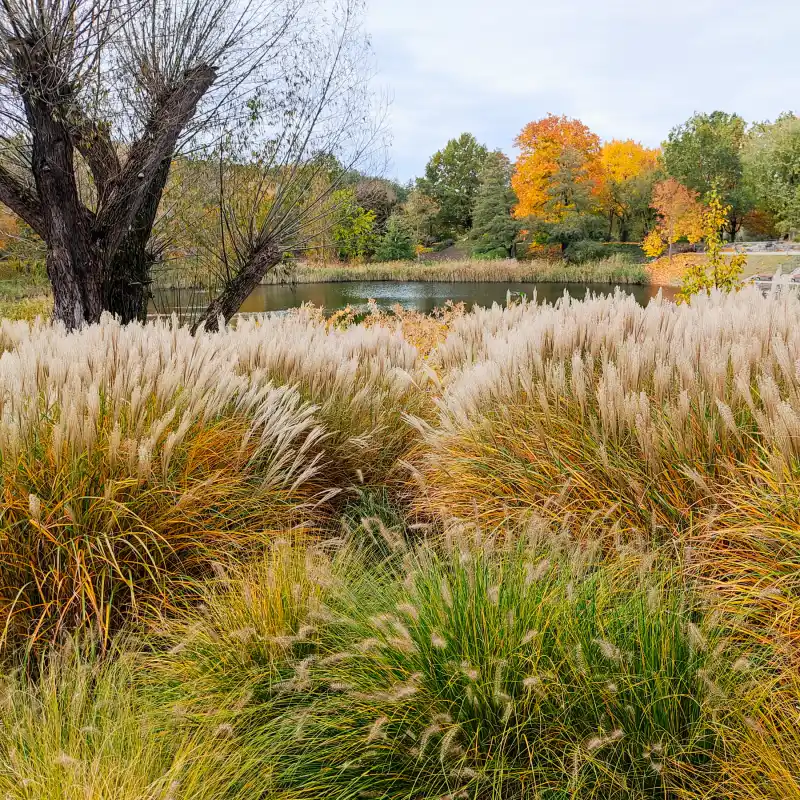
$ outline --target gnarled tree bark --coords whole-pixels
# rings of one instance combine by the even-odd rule
[[[70,330],[99,320],[104,310],[116,314],[125,322],[145,318],[149,296],[150,272],[154,259],[148,244],[179,136],[196,111],[197,105],[215,80],[217,70],[206,64],[186,72],[181,83],[160,98],[141,138],[133,145],[123,166],[105,130],[86,120],[70,125],[66,120],[77,115],[69,87],[59,83],[59,75],[47,75],[49,62],[40,42],[16,43],[16,72],[32,142],[31,168],[36,188],[35,196],[8,169],[0,167],[0,199],[26,221],[44,240],[47,246],[46,267],[54,291],[54,316]],[[99,193],[96,213],[82,203],[75,178],[75,149],[84,155]]]

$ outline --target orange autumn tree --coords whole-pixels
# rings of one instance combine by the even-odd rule
[[[511,181],[518,200],[514,214],[520,218],[535,216],[546,222],[560,222],[575,204],[569,192],[564,192],[559,182],[565,171],[569,172],[572,182],[582,191],[596,197],[601,185],[600,138],[579,120],[550,114],[545,118],[527,124],[515,141],[520,152]]]
[[[608,236],[612,236],[615,226],[621,241],[627,241],[632,227],[636,226],[638,235],[642,234],[649,215],[649,207],[653,185],[659,164],[660,150],[650,149],[633,140],[613,140],[603,145],[600,154],[602,170],[602,182],[599,195],[602,210],[609,222]]]
[[[693,243],[701,241],[705,235],[704,216],[705,208],[699,200],[697,194],[673,178],[669,178],[656,184],[653,189],[651,205],[658,215],[657,227],[645,238],[644,249],[647,255],[654,257],[661,255],[668,246],[671,258],[674,243],[684,238]]]

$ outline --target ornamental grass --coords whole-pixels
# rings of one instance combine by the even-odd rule
[[[172,320],[122,326],[110,319],[72,334],[42,322],[0,321],[0,665],[0,795],[20,800],[385,798],[389,800],[602,800],[800,799],[800,490],[800,297],[745,289],[736,294],[701,296],[680,307],[659,298],[644,308],[622,293],[539,306],[534,299],[470,312],[452,306],[430,321],[404,312],[325,316],[316,308],[240,321],[217,332],[193,335]]]

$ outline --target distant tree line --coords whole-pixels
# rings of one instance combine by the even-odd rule
[[[607,245],[642,243],[645,255],[671,254],[677,244],[695,245],[708,238],[704,222],[713,196],[725,213],[720,233],[724,240],[794,237],[800,229],[800,118],[788,112],[773,122],[748,125],[741,116],[717,111],[707,114],[699,113],[672,129],[660,148],[648,148],[633,140],[604,141],[579,120],[552,115],[527,124],[515,141],[520,153],[514,164],[501,151],[490,151],[468,132],[450,141],[429,159],[423,175],[396,194],[397,198],[372,244],[360,248],[356,257],[407,257],[460,240],[479,258],[498,258],[552,253],[576,261],[600,257],[614,250]],[[391,221],[393,247],[378,249]]]

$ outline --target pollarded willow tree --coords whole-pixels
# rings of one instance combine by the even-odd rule
[[[378,162],[385,152],[381,108],[369,87],[370,53],[361,26],[362,0],[343,0],[303,29],[296,43],[297,68],[290,81],[281,78],[276,87],[250,102],[251,113],[247,123],[219,146],[220,235],[205,250],[210,259],[208,271],[216,280],[211,290],[215,298],[193,324],[215,329],[220,319],[228,320],[267,273],[279,269],[287,258],[323,248],[339,218],[337,203],[347,202],[346,193],[340,191],[360,168],[374,173],[384,166]]]
[[[358,25],[361,0],[239,0],[0,0],[0,200],[21,217],[47,243],[46,267],[54,290],[55,316],[71,329],[95,321],[107,310],[127,321],[145,316],[149,294],[150,272],[159,246],[152,237],[173,160],[181,153],[209,152],[224,142],[242,141],[240,133],[259,122],[271,135],[250,158],[262,184],[271,186],[271,224],[245,253],[236,241],[236,260],[205,316],[209,321],[235,313],[234,300],[283,259],[301,206],[308,205],[300,177],[326,142],[326,153],[353,140],[348,152],[354,163],[368,149],[360,132],[369,128],[364,71],[366,43]],[[232,220],[220,185],[220,221],[228,226]],[[281,172],[283,188],[275,181],[275,169]],[[361,114],[342,115],[343,106]]]

